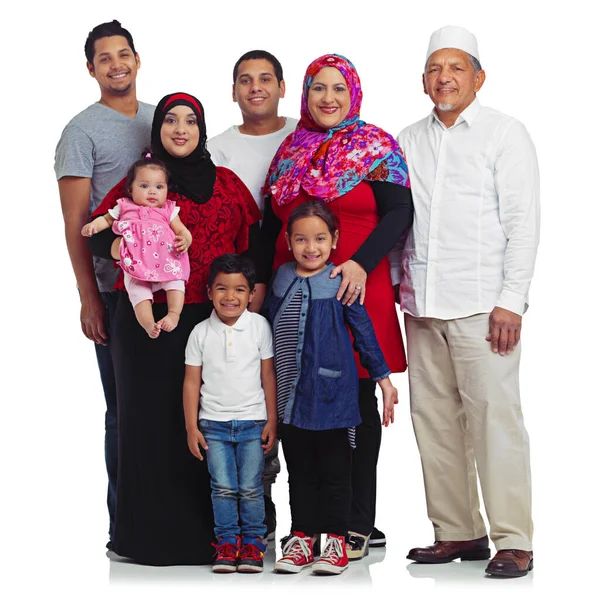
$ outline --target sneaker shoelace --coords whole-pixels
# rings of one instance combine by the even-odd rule
[[[342,540],[336,537],[331,537],[327,538],[325,546],[321,553],[320,561],[325,561],[333,563],[343,556]]]
[[[238,546],[227,542],[222,544],[217,544],[213,543],[212,546],[216,549],[214,556],[221,559],[228,558],[235,559],[238,554]]]
[[[263,554],[258,547],[252,544],[245,544],[241,549],[239,555],[239,560],[262,560]]]
[[[303,538],[296,536],[292,536],[283,547],[283,557],[281,558],[288,559],[309,558],[311,553],[309,544],[307,540],[309,538]]]

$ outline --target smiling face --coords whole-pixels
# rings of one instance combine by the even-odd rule
[[[279,100],[285,96],[285,84],[283,80],[278,83],[273,65],[266,59],[250,59],[241,62],[238,67],[236,80],[233,86],[232,94],[234,102],[237,102],[244,117],[251,119],[262,119],[277,116]]]
[[[428,59],[423,77],[424,92],[429,95],[436,107],[438,115],[443,122],[448,125],[447,121],[453,123],[463,110],[469,106],[475,98],[476,93],[482,86],[485,80],[485,73],[482,69],[476,74],[467,53],[461,50],[446,47],[435,52]]]
[[[178,105],[173,107],[165,114],[160,132],[161,141],[166,151],[172,156],[176,158],[183,158],[190,155],[198,146],[200,135],[197,118],[192,109],[184,105]]]
[[[349,89],[345,79],[341,72],[336,67],[325,67],[315,75],[308,92],[307,106],[311,116],[317,125],[325,129],[329,129],[338,125],[343,122],[350,110],[351,100]]]
[[[137,168],[133,182],[132,181],[130,191],[133,202],[137,205],[154,207],[158,208],[164,205],[166,201],[168,188],[167,181],[167,177],[163,169],[153,166],[144,166]]]
[[[324,220],[316,216],[309,216],[298,219],[293,222],[290,233],[286,232],[286,239],[297,262],[296,273],[306,277],[317,273],[325,268],[333,246],[337,243],[339,234],[337,230],[332,234]]]
[[[214,308],[222,322],[228,325],[233,325],[246,309],[254,295],[254,291],[250,289],[248,281],[242,273],[217,273],[213,284],[207,288],[208,296],[213,303]]]
[[[102,37],[95,41],[93,63],[87,63],[87,67],[91,76],[96,79],[101,89],[101,94],[107,94],[123,96],[135,90],[135,82],[140,63],[139,56],[132,51],[125,37],[119,36]]]

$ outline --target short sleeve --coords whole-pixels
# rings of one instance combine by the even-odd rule
[[[94,145],[90,137],[79,127],[70,123],[64,129],[55,151],[55,162],[54,167],[57,180],[67,176],[87,178],[92,178],[94,167]]]
[[[185,364],[191,366],[202,366],[203,360],[202,342],[205,336],[205,330],[206,328],[199,324],[193,330],[188,339],[185,352]]]
[[[120,206],[118,203],[116,206],[108,210],[107,212],[113,219],[118,220],[120,217]]]
[[[118,200],[128,196],[126,182],[126,178],[124,178],[118,183],[117,183],[105,197],[100,204],[92,214],[91,217],[93,219],[108,212],[117,205]]]
[[[176,206],[175,202],[171,201],[168,201],[173,204],[172,209],[172,211],[170,215],[170,222],[171,222],[178,216],[180,211],[180,207]]]
[[[273,346],[273,339],[271,327],[268,321],[264,317],[260,316],[258,320],[259,330],[259,351],[261,360],[271,359],[274,355]]]
[[[216,166],[220,166],[227,167],[227,161],[225,156],[221,150],[217,146],[216,138],[213,138],[207,141],[207,148],[210,154],[211,158],[213,162]]]

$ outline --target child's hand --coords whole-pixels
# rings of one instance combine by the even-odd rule
[[[390,424],[394,422],[394,405],[398,403],[398,391],[392,384],[389,378],[379,381],[383,396],[383,414],[382,425],[386,427]]]
[[[87,224],[82,228],[81,233],[84,237],[89,237],[93,236],[96,232],[96,230],[93,222]]]
[[[191,453],[197,458],[202,461],[203,457],[200,451],[199,446],[201,446],[204,450],[208,450],[208,445],[205,440],[201,432],[197,428],[196,430],[188,432],[187,437],[187,441],[188,447]]]
[[[264,450],[264,454],[266,454],[272,449],[274,445],[276,440],[277,426],[277,422],[270,422],[268,420],[262,431],[261,439],[264,440],[262,446]]]
[[[190,232],[187,229],[179,235],[174,237],[175,246],[178,252],[182,253],[186,253],[191,245],[192,241],[192,237]]]

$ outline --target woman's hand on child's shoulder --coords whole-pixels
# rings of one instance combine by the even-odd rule
[[[190,451],[194,456],[200,460],[204,460],[199,447],[200,445],[204,450],[208,450],[208,445],[206,442],[204,437],[200,431],[197,429],[187,433],[187,441],[188,447]]]

